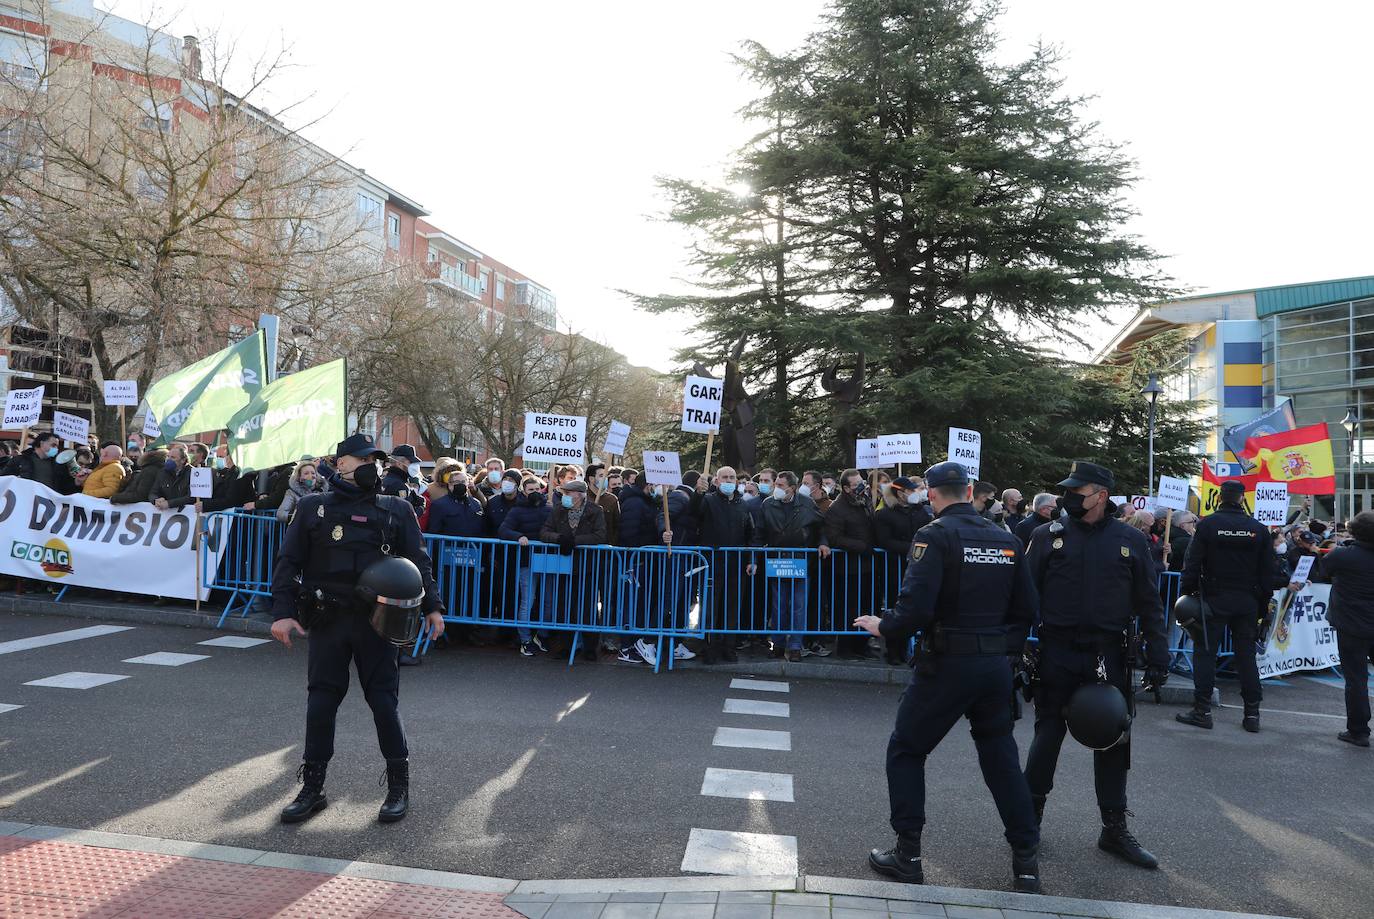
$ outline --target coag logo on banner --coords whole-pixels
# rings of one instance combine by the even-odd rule
[[[61,578],[73,573],[72,558],[69,547],[61,539],[53,538],[43,545],[24,543],[16,541],[12,544],[11,554],[13,558],[25,560],[39,564],[45,574],[53,579]]]

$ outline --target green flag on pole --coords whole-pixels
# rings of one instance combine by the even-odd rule
[[[329,455],[347,435],[345,360],[340,359],[283,377],[261,389],[253,400],[229,421],[229,445],[236,464],[244,470],[264,469],[298,461],[304,455]]]
[[[145,396],[149,407],[160,428],[159,443],[167,443],[183,433],[190,434],[226,429],[233,416],[251,402],[266,381],[265,336],[260,330],[251,336],[158,381],[149,388]]]

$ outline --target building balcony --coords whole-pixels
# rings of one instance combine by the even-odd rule
[[[552,292],[533,281],[522,280],[515,282],[515,299],[516,305],[524,308],[527,318],[546,328],[555,329],[557,324],[556,299]]]
[[[450,288],[458,293],[475,301],[480,301],[482,297],[480,279],[468,274],[457,267],[440,262],[427,262],[425,266],[425,271],[428,277],[442,285]]]

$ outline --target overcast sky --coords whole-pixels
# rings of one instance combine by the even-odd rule
[[[636,362],[668,370],[683,325],[637,315],[615,291],[616,287],[651,293],[681,288],[686,236],[652,219],[663,209],[653,181],[658,174],[714,179],[748,131],[735,113],[750,95],[730,59],[743,40],[756,39],[777,50],[792,48],[813,28],[824,4],[815,0],[701,0],[688,4],[619,0],[576,4],[558,0],[463,0],[391,3],[305,0],[190,0],[152,15],[176,34],[217,32],[237,42],[240,57],[288,45],[294,65],[274,86],[277,104],[310,97],[309,111],[328,114],[310,136],[431,210],[433,223],[555,290],[560,311],[573,328],[609,342]],[[1001,25],[1004,57],[1021,57],[1038,39],[1062,46],[1067,91],[1099,97],[1084,111],[1139,161],[1140,180],[1129,196],[1141,215],[1130,228],[1169,258],[1163,265],[1179,284],[1202,292],[1374,274],[1367,215],[1371,210],[1368,39],[1374,32],[1374,4],[1315,0],[1302,4],[1229,0],[1160,0],[1132,4],[1082,0],[1009,0]],[[114,0],[109,9],[140,21],[154,8],[147,0]]]

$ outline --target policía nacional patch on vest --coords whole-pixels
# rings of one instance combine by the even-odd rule
[[[1058,550],[1062,548],[1064,544],[1064,540],[1061,538],[1056,538],[1052,543],[1052,549]]]
[[[923,556],[928,546],[928,543],[914,542],[911,548],[910,555],[910,561],[919,561]]]
[[[1121,555],[1125,558],[1131,558],[1131,553],[1129,546],[1121,546],[1120,549]]]
[[[331,536],[334,541],[340,541],[343,539],[344,533],[343,529],[341,525],[336,525],[331,532]]]

